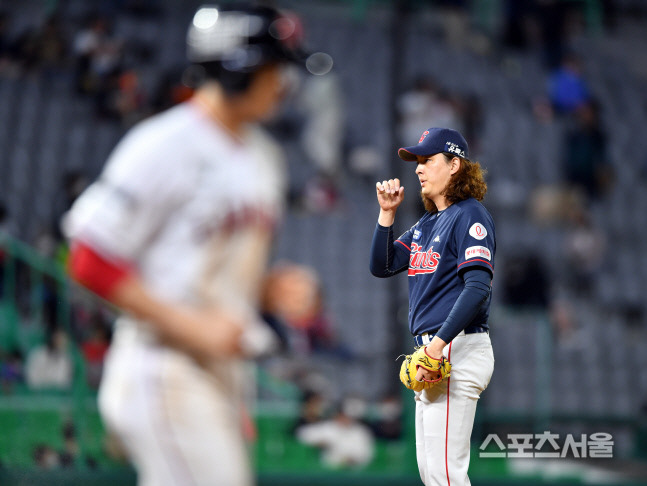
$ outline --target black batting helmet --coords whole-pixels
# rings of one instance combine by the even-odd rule
[[[302,26],[297,16],[293,14],[283,13],[273,7],[244,3],[237,3],[224,6],[203,5],[195,13],[187,34],[187,57],[190,63],[201,68],[203,78],[217,79],[226,91],[235,93],[245,90],[249,84],[252,74],[265,64],[276,62],[289,62],[304,64],[308,56],[303,48],[303,37]]]

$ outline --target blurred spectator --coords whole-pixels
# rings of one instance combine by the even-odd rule
[[[44,443],[37,444],[34,449],[33,456],[37,467],[44,469],[71,468],[77,466],[80,455],[80,447],[78,443],[76,428],[74,422],[68,419],[64,421],[61,431],[63,446],[61,450],[57,450],[53,447]],[[90,468],[95,468],[97,464],[95,458],[86,456],[85,461],[85,465]]]
[[[462,48],[472,40],[470,36],[469,2],[466,0],[436,0],[434,3],[435,7],[439,9],[438,15],[442,18],[441,27],[443,31],[444,41],[450,48]]]
[[[0,348],[0,386],[4,394],[9,394],[13,391],[14,385],[24,382],[24,373],[23,356],[20,350],[16,348],[13,348],[5,352]]]
[[[95,313],[89,337],[81,343],[81,350],[85,360],[86,368],[86,378],[90,386],[94,388],[98,387],[102,375],[104,360],[110,344],[110,333],[108,329],[101,320],[99,316]]]
[[[146,94],[141,85],[139,75],[137,71],[133,69],[118,69],[106,78],[105,93],[100,99],[100,103],[97,107],[98,111],[101,116],[117,120],[126,128],[128,128],[145,117],[147,113]]]
[[[73,373],[72,363],[68,349],[68,338],[64,331],[60,329],[56,329],[47,334],[47,339],[45,344],[34,348],[28,353],[25,368],[25,374],[27,383],[29,387],[34,389],[43,388],[57,388],[66,389],[71,386]]]
[[[68,46],[68,41],[59,17],[51,14],[40,26],[27,26],[10,44],[11,55],[20,68],[22,72],[37,71],[43,71],[47,76],[60,74],[64,68],[67,60]]]
[[[538,42],[539,29],[533,9],[533,2],[526,0],[505,0],[502,9],[503,16],[502,35],[502,41],[504,46],[514,49],[525,51],[532,45]]]
[[[66,67],[66,63],[68,58],[68,40],[63,28],[60,17],[56,15],[49,16],[37,34],[36,43],[39,67],[47,77],[54,76],[61,74]]]
[[[61,466],[66,467],[73,466],[79,453],[79,447],[76,438],[76,434],[75,427],[72,421],[69,420],[64,423],[62,428],[63,444],[63,450],[60,454],[60,458]]]
[[[315,213],[323,213],[331,211],[339,207],[340,199],[340,191],[336,180],[327,175],[319,173],[307,181],[304,186],[299,202],[305,210]]]
[[[70,420],[67,420],[63,425],[62,429],[63,443],[63,449],[59,454],[60,465],[63,467],[73,467],[77,460],[80,451],[76,435],[76,431],[74,423]]]
[[[484,113],[480,98],[475,94],[470,94],[456,99],[457,109],[463,124],[463,133],[466,139],[469,140],[469,145],[471,153],[478,153],[480,149],[481,136],[483,132]]]
[[[580,7],[576,2],[567,2],[560,0],[506,0],[503,7],[503,17],[502,40],[505,46],[522,51],[534,50],[538,52],[545,67],[552,70],[559,64],[569,40],[580,28],[581,18],[578,14]]]
[[[588,84],[583,75],[581,61],[574,53],[568,53],[563,57],[559,66],[551,71],[548,82],[548,95],[552,106],[556,113],[561,114],[570,114],[583,104],[591,99],[590,90]]]
[[[564,138],[563,151],[564,156],[562,165],[565,180],[572,187],[581,189],[589,199],[597,199],[609,191],[613,183],[614,175],[613,168],[608,159],[607,138],[601,126],[599,103],[594,100],[587,100],[580,104],[574,111],[574,126],[568,130]]]
[[[375,181],[379,176],[380,169],[385,163],[383,154],[375,147],[367,145],[358,145],[349,149],[348,164],[350,170],[367,185],[373,186]]]
[[[559,351],[583,351],[590,350],[594,343],[589,329],[582,326],[578,321],[577,317],[578,313],[576,307],[571,300],[565,297],[558,297],[552,302],[549,310],[549,314],[554,336],[555,343],[559,346]]]
[[[549,305],[549,297],[550,289],[549,278],[546,266],[542,261],[539,255],[529,248],[516,254],[509,255],[502,265],[503,289],[503,301],[506,305],[516,308],[524,308],[547,309]]]
[[[11,236],[15,236],[15,229],[14,224],[10,217],[9,212],[6,205],[0,200],[0,240],[4,235]]]
[[[76,34],[73,44],[73,51],[75,56],[76,70],[76,88],[79,93],[94,95],[97,99],[99,104],[106,91],[109,78],[118,68],[121,62],[123,43],[111,35],[109,19],[99,14],[91,14],[86,20],[82,29]]]
[[[570,22],[571,18],[572,6],[562,0],[539,0],[534,2],[538,21],[539,32],[543,61],[546,67],[550,69],[554,68],[559,64],[564,52],[572,27]]]
[[[338,204],[343,157],[342,144],[346,132],[344,104],[340,81],[336,73],[332,71],[322,75],[308,76],[303,82],[297,102],[304,115],[304,122],[301,132],[301,144],[307,158],[314,166],[316,174],[306,185],[303,196],[306,209],[318,212],[331,210]]]
[[[355,418],[346,410],[344,406],[340,406],[332,418],[319,422],[301,426],[296,431],[297,440],[305,444],[315,446],[322,450],[322,464],[332,468],[354,468],[366,466],[370,463],[374,456],[375,440],[370,428]]]
[[[315,270],[310,267],[293,263],[281,262],[274,266],[268,274],[263,297],[263,310],[266,320],[272,325],[291,351],[304,355],[314,352],[325,353],[344,359],[351,359],[353,354],[336,336],[325,302],[323,287]]]
[[[377,405],[375,418],[371,425],[376,438],[388,440],[396,440],[400,438],[402,434],[402,404],[400,398],[394,395],[388,395],[381,399]]]
[[[61,464],[59,455],[53,447],[43,443],[38,443],[33,450],[33,459],[37,468],[42,469],[49,470],[58,468]]]
[[[265,318],[275,329],[290,350],[299,354],[307,354],[311,350],[303,326],[313,317],[318,285],[318,278],[314,270],[306,266],[285,262],[279,262],[270,269],[265,283],[262,306]]]
[[[26,71],[29,71],[37,67],[38,59],[38,29],[33,26],[28,26],[18,33],[12,41],[11,50],[16,67],[21,74]]]
[[[320,290],[316,298],[314,314],[308,322],[304,324],[306,333],[311,351],[331,355],[343,359],[352,359],[355,353],[347,346],[339,340],[334,330],[333,323],[327,313],[325,306],[325,302],[322,289]]]
[[[529,199],[529,212],[533,223],[539,226],[562,226],[569,223],[574,217],[586,208],[586,201],[583,192],[561,185],[552,185],[548,184],[535,188],[532,192]]]
[[[367,411],[368,413],[368,406],[367,402],[359,393],[352,392],[343,399],[341,407],[344,413],[352,419],[365,424],[368,424]]]
[[[411,134],[420,134],[431,127],[447,127],[463,132],[464,126],[457,109],[456,103],[453,97],[441,89],[433,78],[427,75],[419,75],[414,81],[412,87],[401,95],[397,102],[398,118],[399,122],[398,135],[401,141],[410,141]]]
[[[326,418],[326,413],[328,404],[324,395],[314,390],[304,390],[302,398],[299,416],[294,426],[294,433],[301,426],[312,424],[320,422]]]
[[[565,262],[569,270],[567,274],[571,289],[580,295],[589,296],[603,263],[603,259],[606,248],[606,236],[600,228],[596,227],[588,211],[582,210],[573,217],[571,224],[567,227],[564,242],[564,254],[566,258]]]
[[[22,73],[22,69],[24,61],[21,57],[23,53],[23,44],[31,33],[30,29],[25,30],[16,34],[14,31],[14,17],[11,9],[0,11],[0,75],[7,78],[18,78]]]

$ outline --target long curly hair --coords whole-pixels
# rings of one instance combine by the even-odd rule
[[[459,157],[461,161],[461,165],[458,171],[452,175],[447,185],[442,193],[450,204],[453,204],[472,197],[479,201],[483,199],[487,191],[487,184],[485,181],[486,170],[482,168],[478,162]],[[433,201],[427,197],[421,194],[423,204],[427,212],[434,213],[438,211],[437,207]],[[443,153],[447,162],[451,161],[456,155],[447,153]]]

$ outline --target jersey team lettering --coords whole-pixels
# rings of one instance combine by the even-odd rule
[[[489,261],[491,260],[491,254],[490,250],[485,247],[481,246],[473,246],[465,249],[465,261],[471,258],[480,257],[486,259]]]
[[[433,251],[433,246],[426,251],[422,249],[422,246],[416,243],[412,243],[408,273],[408,276],[414,276],[420,274],[426,274],[433,273],[436,271],[441,255],[437,252]]]

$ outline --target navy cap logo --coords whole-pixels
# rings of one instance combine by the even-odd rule
[[[440,153],[452,154],[459,157],[467,159],[468,155],[468,144],[459,132],[452,129],[435,127],[425,130],[422,134],[417,145],[408,147],[403,147],[398,150],[398,155],[402,160],[409,161],[416,161],[418,156],[429,156]]]

